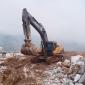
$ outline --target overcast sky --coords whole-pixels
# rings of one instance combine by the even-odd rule
[[[22,10],[23,8],[27,8],[27,9],[38,21],[42,23],[46,30],[48,35],[49,39],[56,40],[58,39],[63,40],[73,41],[78,42],[85,43],[85,38],[84,40],[85,34],[85,0],[0,0],[0,33],[3,34],[9,34],[16,35],[20,34],[23,35],[22,28],[22,23],[21,19],[22,15]],[[37,32],[33,31],[33,34],[36,35],[36,33]]]

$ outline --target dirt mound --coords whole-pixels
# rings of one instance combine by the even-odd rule
[[[53,84],[57,85],[57,83],[59,83],[63,82],[66,79],[66,74],[62,73],[62,69],[64,69],[66,71],[70,69],[70,65],[68,68],[67,64],[70,63],[68,60],[65,61],[65,63],[61,65],[61,63],[52,63],[51,65],[47,65],[46,63],[39,64],[39,63],[34,64],[29,61],[34,57],[36,56],[12,56],[14,57],[10,57],[3,60],[5,62],[0,63],[0,65],[2,69],[0,71],[0,85],[55,85]],[[71,56],[76,55],[80,54],[84,56],[85,55],[84,51],[83,53],[73,52],[75,53],[71,52],[65,52],[64,56],[65,56],[66,59],[68,59],[69,59],[71,55],[73,55]],[[69,83],[70,82],[72,83],[68,85],[74,85],[71,80],[68,80]],[[64,80],[61,79],[63,77],[65,77]],[[63,68],[60,67],[63,65]],[[59,64],[59,68],[58,66]],[[58,78],[59,76],[59,80]],[[61,80],[61,82],[59,81]]]
[[[39,83],[39,78],[38,77],[42,75],[42,71],[43,71],[45,66],[40,64],[32,64],[30,61],[32,57],[35,57],[33,56],[27,56],[19,57],[13,56],[15,57],[8,58],[3,61],[5,62],[0,65],[6,66],[6,69],[4,70],[3,71],[0,75],[1,77],[1,83],[4,85],[41,85],[37,83]]]

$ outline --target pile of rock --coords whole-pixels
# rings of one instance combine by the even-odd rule
[[[5,57],[0,58],[0,73],[2,77],[0,78],[3,78],[4,72],[9,71],[10,69],[10,73],[8,77],[8,73],[7,76],[7,80],[8,78],[10,82],[11,80],[11,83],[15,82],[16,80],[20,79],[20,80],[16,82],[20,84],[17,85],[21,85],[22,82],[23,80],[25,84],[22,84],[23,85],[85,85],[85,57],[81,56],[82,55],[71,56],[69,60],[67,59],[65,59],[62,63],[61,61],[59,62],[54,63],[50,65],[42,64],[34,64],[30,62],[29,61],[31,56],[25,57],[27,56],[24,56],[20,53],[7,53]],[[8,82],[8,80],[6,81],[2,81],[6,83],[7,84],[2,84],[3,85],[13,85],[6,82]],[[0,84],[1,85],[1,81],[3,79],[0,79]],[[11,75],[13,76],[10,77],[10,75]],[[16,85],[18,84],[13,84]]]
[[[85,60],[83,56],[78,55],[76,56],[71,56],[71,59],[69,60],[67,59],[63,62],[58,62],[56,66],[57,67],[51,67],[51,69],[47,69],[44,73],[45,76],[46,74],[46,78],[44,78],[44,84],[47,85],[85,85]]]

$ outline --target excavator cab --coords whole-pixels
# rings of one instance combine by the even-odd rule
[[[46,48],[47,46],[46,52],[47,50],[47,55],[50,56],[54,55],[53,54],[53,50],[56,48],[57,44],[56,43],[52,41],[48,41],[46,45],[47,45]]]

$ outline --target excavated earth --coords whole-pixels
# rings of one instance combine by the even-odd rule
[[[0,59],[0,85],[75,85],[73,84],[65,84],[61,83],[64,82],[61,80],[62,76],[63,75],[62,73],[60,77],[58,77],[58,79],[56,77],[57,76],[56,74],[57,62],[53,63],[49,65],[45,63],[33,63],[32,64],[31,59],[36,56],[32,56],[16,55],[12,55],[12,56],[1,58]],[[71,51],[73,52],[65,52],[64,54],[64,58],[66,59],[70,59],[71,56],[80,55],[85,56],[85,52],[77,52]],[[56,75],[56,76],[55,76],[53,75]],[[60,79],[61,81],[60,83]],[[59,78],[59,81],[58,80]]]

